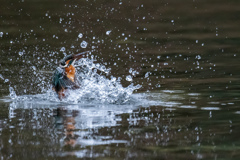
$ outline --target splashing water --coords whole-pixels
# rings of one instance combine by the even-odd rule
[[[109,75],[111,69],[107,69],[104,65],[97,63],[98,64],[93,63],[95,59],[91,58],[93,59],[82,59],[78,61],[78,71],[77,78],[78,80],[81,84],[81,89],[73,91],[67,98],[66,100],[69,101],[74,100],[74,102],[89,101],[94,101],[102,103],[124,103],[128,101],[134,90],[138,89],[142,86],[139,85],[135,86],[132,84],[125,88],[124,88],[120,82],[122,78],[118,78],[111,76],[110,79],[106,78],[103,74]]]
[[[71,92],[68,91],[68,95],[62,102],[70,103],[93,104],[97,103],[118,104],[123,104],[127,102],[131,99],[131,95],[133,94],[133,91],[139,89],[142,85],[136,85],[130,84],[128,87],[124,88],[121,83],[121,77],[117,78],[112,76],[109,78],[105,77],[110,74],[110,69],[106,68],[103,64],[96,63],[95,65],[94,61],[96,61],[92,56],[90,60],[86,58],[79,60],[75,67],[77,72],[76,75],[77,80],[80,82],[81,87],[77,90],[71,90]],[[11,99],[23,101],[28,100],[49,101],[60,102],[58,98],[56,93],[49,88],[46,92],[42,94],[32,95],[17,96],[13,88],[11,86],[9,89]],[[48,80],[51,81],[51,79]]]
[[[80,45],[82,49],[83,48],[86,48],[88,44],[86,41],[82,41]]]

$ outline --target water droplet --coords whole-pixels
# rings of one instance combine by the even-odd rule
[[[106,30],[106,35],[110,35],[111,31],[111,30],[107,31]]]
[[[10,92],[9,96],[13,99],[15,99],[17,96],[13,88],[11,87],[9,87],[9,92]]]
[[[18,54],[20,55],[18,56],[22,56],[24,53],[20,51]]]
[[[0,32],[0,37],[4,36],[3,35],[3,32]]]
[[[36,68],[35,66],[31,66],[31,67],[35,72]]]
[[[82,41],[80,45],[82,48],[86,48],[88,44],[86,41]]]
[[[164,66],[169,64],[166,62],[165,61]]]
[[[82,38],[83,36],[82,32],[81,34],[80,32],[78,35],[78,38]]]
[[[126,77],[127,82],[128,81],[132,81],[133,80],[131,76],[129,75],[127,76]]]
[[[4,78],[0,73],[0,77],[3,81],[4,79]]]
[[[65,47],[62,47],[60,50],[60,51],[65,52]]]
[[[198,40],[196,40],[196,43],[198,43]]]
[[[60,24],[63,20],[61,17],[59,20],[59,22]]]
[[[129,70],[129,73],[132,73],[133,69],[131,67]]]
[[[135,76],[140,73],[136,71],[132,71],[131,75],[132,73],[132,76]]]
[[[198,55],[194,58],[200,60],[202,58],[200,57],[202,56]]]
[[[148,78],[150,74],[150,72],[148,72],[145,74],[145,78]]]

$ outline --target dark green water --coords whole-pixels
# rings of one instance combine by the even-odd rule
[[[168,160],[177,159],[201,159],[236,160],[240,159],[240,104],[239,97],[240,83],[239,66],[240,22],[240,2],[236,0],[225,1],[221,0],[188,0],[184,1],[170,0],[128,1],[88,0],[82,1],[64,0],[1,0],[0,11],[0,138],[0,159],[120,159],[164,159]],[[126,87],[131,83],[135,85],[139,84],[143,86],[133,94],[135,101],[120,105],[95,103],[87,104],[71,104],[47,101],[43,98],[17,101],[9,98],[9,87],[12,87],[18,96],[34,97],[34,95],[45,94],[50,87],[52,73],[57,66],[59,60],[67,54],[76,53],[90,49],[99,63],[104,64],[107,68],[111,68],[111,76],[122,78],[121,83]],[[140,72],[133,77],[132,82],[126,81],[130,69]],[[83,41],[88,42],[86,47],[81,46]]]

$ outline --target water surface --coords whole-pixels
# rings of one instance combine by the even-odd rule
[[[219,0],[194,0],[182,2],[174,0],[126,1],[108,1],[104,0],[92,1],[76,1],[52,0],[34,1],[26,0],[16,1],[2,0],[0,7],[0,103],[0,159],[156,159],[239,159],[240,143],[239,139],[240,125],[239,93],[240,85],[239,44],[240,40],[239,2],[234,0],[227,1]],[[54,70],[58,65],[58,61],[68,54],[77,53],[87,50],[91,51],[91,55],[84,61],[78,62],[88,69],[79,69],[80,78],[84,77],[82,90],[75,92],[68,100],[60,102],[51,90],[51,77]]]

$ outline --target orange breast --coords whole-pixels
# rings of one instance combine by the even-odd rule
[[[74,66],[70,65],[69,67],[65,68],[65,73],[66,73],[68,78],[74,82],[74,79],[76,70]],[[68,64],[70,60],[68,60],[67,63]]]

